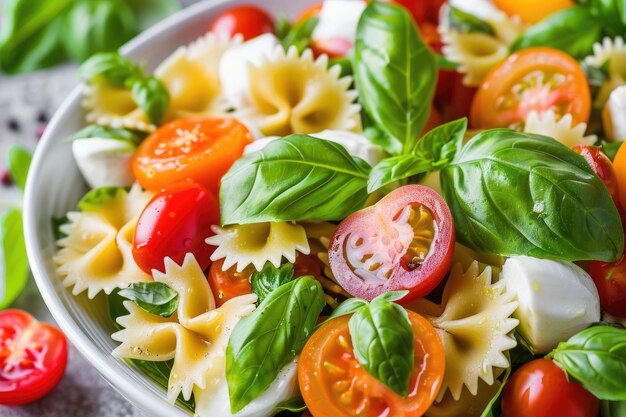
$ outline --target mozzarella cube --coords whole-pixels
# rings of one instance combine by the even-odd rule
[[[626,86],[621,86],[612,91],[606,104],[602,112],[602,118],[604,131],[608,139],[614,141],[626,141]]]
[[[354,44],[358,22],[362,13],[366,6],[366,2],[361,0],[325,0],[323,4],[322,8],[319,14],[319,21],[311,36],[315,40],[324,40],[336,38],[344,39],[353,42]]]
[[[131,159],[136,150],[136,145],[131,142],[119,139],[103,138],[83,138],[72,141],[72,151],[79,170],[88,184],[92,188],[97,188],[107,186],[113,186],[126,187],[132,185],[134,181],[134,177],[131,170]]]

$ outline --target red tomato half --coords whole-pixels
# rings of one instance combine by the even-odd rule
[[[213,22],[209,30],[221,37],[232,37],[236,34],[241,34],[245,40],[251,39],[263,34],[274,32],[274,23],[272,17],[263,9],[254,5],[240,5],[228,9],[220,14]]]
[[[525,364],[512,375],[505,387],[502,402],[503,417],[597,417],[599,410],[599,400],[579,384],[568,381],[565,372],[549,359],[537,359]]]
[[[387,291],[406,290],[410,292],[401,302],[407,302],[426,295],[436,287],[450,268],[455,238],[454,226],[450,210],[441,196],[432,189],[421,185],[408,185],[396,189],[374,205],[354,213],[341,222],[332,237],[329,250],[329,260],[331,268],[340,285],[351,295],[369,300]]]
[[[619,317],[626,318],[626,252],[617,262],[609,263],[598,261],[591,261],[589,264],[589,273],[593,280],[598,291],[602,308],[612,315]]]
[[[623,213],[623,209],[620,202],[617,177],[611,161],[602,151],[600,147],[581,145],[575,145],[572,149],[577,153],[583,156],[587,162],[606,186],[610,193],[616,206],[621,213]]]
[[[169,257],[179,264],[183,262],[186,253],[192,253],[203,270],[210,265],[210,257],[215,248],[205,243],[205,239],[215,234],[211,231],[211,226],[219,224],[220,220],[218,199],[203,186],[193,183],[181,183],[173,186],[155,195],[139,217],[135,233],[133,247],[133,256],[138,266],[147,273],[151,273],[152,269],[163,270],[165,257]]]
[[[0,312],[0,404],[12,406],[25,404],[39,399],[46,395],[56,386],[63,376],[67,362],[67,340],[59,329],[49,324],[39,322],[26,312],[19,310],[5,310]]]

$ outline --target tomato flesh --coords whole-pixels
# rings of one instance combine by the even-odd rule
[[[242,34],[244,41],[248,40],[266,33],[274,33],[274,23],[272,17],[263,9],[254,5],[239,5],[231,8],[220,14],[213,22],[209,31],[216,34],[221,37],[231,38],[236,34]]]
[[[612,315],[626,319],[626,255],[623,255],[617,262],[609,263],[598,261],[590,261],[588,271],[594,282],[598,291],[602,308]]]
[[[513,1],[509,0],[494,0],[494,4],[500,9],[511,16],[519,16],[524,23],[537,23],[549,15],[565,8],[574,6],[573,0],[517,0]]]
[[[401,397],[368,373],[359,363],[354,354],[348,326],[349,316],[343,316],[332,320],[325,324],[312,335],[302,351],[298,369],[298,376],[301,393],[312,415],[316,417],[338,417],[347,416],[370,417],[386,416],[405,417],[422,415],[434,400],[443,380],[445,364],[445,355],[442,344],[435,330],[426,320],[416,313],[407,311],[413,328],[415,348],[415,366],[410,378],[409,394],[407,398]]]
[[[47,394],[56,386],[63,376],[67,362],[67,340],[61,331],[54,326],[36,321],[30,314],[19,310],[5,310],[0,312],[0,404],[12,406],[26,404],[39,399]]]
[[[536,359],[524,365],[513,374],[505,386],[502,402],[503,417],[597,417],[599,410],[599,400],[579,384],[568,381],[565,372],[549,359]]]
[[[214,194],[201,185],[193,183],[181,183],[173,186],[155,195],[143,211],[138,220],[133,243],[133,256],[138,266],[150,275],[153,269],[164,271],[164,258],[169,257],[181,265],[187,253],[192,253],[203,270],[211,264],[210,257],[215,248],[205,243],[205,239],[214,235],[210,226],[219,224],[220,220],[219,207],[219,202]]]
[[[432,189],[421,185],[408,185],[396,189],[374,205],[353,214],[340,223],[332,237],[329,250],[329,260],[332,271],[341,286],[353,296],[371,300],[384,292],[402,290],[410,291],[401,301],[408,302],[425,295],[435,288],[450,268],[455,238],[453,221],[448,207],[442,197]]]

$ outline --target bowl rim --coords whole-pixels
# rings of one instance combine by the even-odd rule
[[[96,369],[105,380],[133,405],[152,416],[190,416],[187,412],[173,405],[169,407],[164,395],[159,395],[146,389],[143,385],[136,385],[127,380],[114,369],[109,367],[103,360],[104,355],[80,329],[67,311],[56,292],[52,281],[48,277],[37,231],[37,224],[35,200],[37,189],[41,186],[36,179],[40,177],[40,167],[47,156],[59,140],[54,134],[63,123],[69,110],[81,99],[84,83],[79,81],[55,112],[35,151],[26,184],[23,208],[25,241],[30,268],[40,293],[48,309],[69,340],[78,350]],[[207,13],[219,6],[230,2],[230,0],[204,0],[185,8],[170,16],[138,35],[120,48],[120,54],[131,58],[140,52],[153,37],[172,30],[197,15]]]

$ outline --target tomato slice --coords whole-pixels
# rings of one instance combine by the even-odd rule
[[[63,376],[67,362],[67,340],[59,329],[49,324],[39,322],[25,311],[8,309],[0,312],[0,404],[13,406],[25,404],[39,399],[46,395],[56,386]]]
[[[511,376],[504,389],[502,404],[503,417],[598,417],[600,401],[580,385],[574,382],[569,382],[564,371],[552,361],[547,359],[538,359],[527,363],[520,368]]]
[[[266,33],[274,33],[274,23],[272,17],[263,9],[254,5],[240,5],[228,9],[220,14],[213,22],[209,30],[221,37],[231,38],[236,34],[242,34],[244,41]]]
[[[494,4],[500,9],[511,16],[519,16],[524,23],[535,23],[540,21],[544,18],[553,13],[574,5],[573,0],[517,0],[513,1],[509,0],[494,0]]]
[[[589,262],[588,271],[594,282],[598,291],[602,308],[612,315],[622,318],[626,318],[626,253],[617,262],[609,263],[598,261],[593,261]]]
[[[529,112],[534,111],[541,113],[552,109],[558,117],[571,113],[575,123],[587,123],[590,115],[591,101],[589,86],[584,72],[576,60],[563,52],[549,48],[538,47],[525,49],[512,55],[491,71],[476,93],[471,108],[470,121],[473,128],[482,129],[501,127],[517,128],[523,124]]]
[[[393,191],[373,206],[366,208],[351,215],[341,222],[332,237],[329,249],[329,260],[332,271],[341,286],[351,295],[369,300],[387,291],[408,290],[409,294],[402,299],[403,303],[422,297],[435,288],[450,268],[455,238],[454,226],[450,210],[441,196],[431,188],[420,185],[407,185]]]
[[[242,156],[244,147],[252,142],[253,136],[245,126],[234,118],[187,117],[176,120],[166,124],[153,133],[141,144],[132,161],[133,174],[141,186],[149,190],[157,192],[175,183],[190,179],[206,187],[216,195],[219,191],[220,180],[236,160]]]
[[[355,357],[348,326],[350,316],[344,316],[331,320],[318,329],[307,342],[301,354],[298,369],[298,376],[301,393],[312,415],[316,417],[378,417],[382,416],[397,417],[410,417],[421,416],[430,407],[436,396],[443,380],[445,365],[445,355],[443,346],[434,328],[419,314],[408,311],[414,334],[415,352],[415,366],[411,375],[409,394],[407,398],[401,397],[364,370]]]
[[[194,183],[179,183],[155,195],[145,208],[139,218],[134,236],[133,249],[133,257],[138,266],[147,273],[151,275],[153,269],[164,271],[164,257],[169,257],[181,265],[187,253],[192,253],[204,271],[211,263],[210,258],[215,248],[205,243],[205,239],[214,235],[211,229],[211,225],[218,225],[220,221],[219,202],[215,195],[202,186]]]

